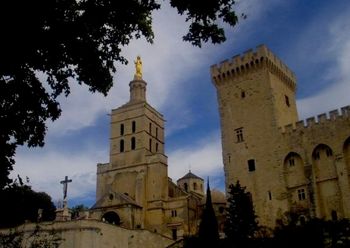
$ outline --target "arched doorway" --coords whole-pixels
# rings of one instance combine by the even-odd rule
[[[102,219],[103,221],[108,223],[111,224],[120,225],[120,218],[118,214],[112,211],[108,212],[106,212],[102,217]]]

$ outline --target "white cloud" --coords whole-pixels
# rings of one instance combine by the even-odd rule
[[[310,33],[306,38],[310,35],[317,36],[322,36],[322,42],[315,51],[316,55],[310,57],[317,63],[317,60],[323,61],[328,59],[329,65],[324,71],[318,73],[323,73],[328,86],[324,88],[315,94],[297,101],[300,115],[301,118],[305,118],[322,113],[323,112],[339,108],[350,104],[349,100],[350,86],[350,25],[348,21],[348,11],[344,10],[343,12],[336,15],[333,20],[328,23],[324,23],[325,27],[324,31],[321,33],[317,32],[318,28],[314,27],[317,24],[306,30]],[[302,43],[309,43],[305,39]],[[309,82],[313,84],[318,82]],[[323,24],[317,23],[318,26]]]
[[[28,177],[34,190],[39,191],[43,191],[47,193],[53,198],[54,202],[63,198],[63,189],[60,182],[66,175],[74,181],[68,185],[68,195],[70,199],[74,198],[87,196],[95,191],[96,183],[96,165],[98,162],[105,161],[108,155],[107,151],[92,149],[88,151],[84,151],[83,154],[70,154],[51,151],[45,151],[45,148],[39,152],[20,152],[16,159],[16,164],[14,167],[14,171],[11,173],[13,178],[18,174],[23,178]]]
[[[175,181],[186,174],[190,168],[193,173],[203,178],[205,178],[218,175],[223,169],[222,161],[221,142],[220,136],[218,132],[215,132],[194,143],[190,143],[185,147],[173,151],[169,153],[169,157],[168,166],[169,176],[175,180]]]

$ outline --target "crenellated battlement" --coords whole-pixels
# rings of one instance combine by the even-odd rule
[[[301,120],[295,123],[287,125],[281,128],[282,133],[290,133],[295,131],[313,127],[319,124],[323,123],[327,123],[335,122],[341,119],[342,120],[346,118],[350,118],[350,105],[347,106],[343,107],[342,107],[339,113],[339,109],[332,110],[327,113],[323,113],[316,116],[310,117],[304,120]]]
[[[211,66],[211,73],[212,79],[215,85],[220,85],[224,83],[229,79],[233,80],[253,71],[262,68],[267,68],[269,71],[277,76],[293,90],[297,89],[296,88],[296,78],[294,73],[275,55],[264,45],[259,45],[254,52],[252,48],[241,55],[234,56],[229,60],[225,60],[220,63]]]

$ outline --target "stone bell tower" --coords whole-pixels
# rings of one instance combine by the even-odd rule
[[[97,182],[96,203],[102,202],[99,207],[105,209],[102,211],[115,211],[120,217],[121,222],[125,227],[132,228],[145,228],[155,230],[161,228],[164,204],[168,196],[168,191],[167,158],[164,153],[164,116],[147,103],[146,98],[146,88],[147,84],[142,77],[142,62],[139,56],[135,62],[136,72],[133,80],[129,83],[130,89],[130,101],[116,109],[112,109],[111,118],[110,149],[110,162],[107,164],[99,164],[97,171]],[[131,209],[125,206],[133,206]]]

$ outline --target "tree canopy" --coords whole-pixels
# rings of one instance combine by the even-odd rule
[[[86,84],[92,92],[99,92],[106,95],[112,85],[112,74],[116,72],[115,63],[127,63],[127,59],[121,55],[122,48],[128,45],[131,39],[145,37],[148,42],[152,43],[154,36],[152,29],[152,12],[160,9],[162,1],[144,0],[113,1],[109,0],[42,0],[32,1],[2,0],[0,4],[1,13],[0,18],[0,31],[2,35],[0,51],[0,189],[12,181],[8,177],[14,163],[14,157],[17,146],[26,144],[30,147],[43,146],[47,127],[45,121],[59,118],[61,111],[57,97],[63,94],[67,97],[70,92],[69,78],[75,78],[79,84]],[[217,23],[226,23],[232,27],[236,25],[238,20],[236,13],[233,9],[235,0],[202,1],[192,0],[170,0],[170,5],[178,10],[179,15],[186,15],[186,21],[190,23],[188,33],[183,36],[183,40],[200,47],[205,42],[222,43],[225,39],[224,28]]]
[[[18,225],[22,224],[26,221],[34,222],[41,221],[49,221],[55,219],[55,211],[56,209],[49,195],[43,192],[37,192],[32,190],[31,187],[24,183],[20,177],[18,177],[18,181],[16,180],[5,188],[0,190],[0,199],[2,199],[0,207],[0,228],[10,227],[14,227]],[[42,213],[39,221],[38,210],[42,208]]]

